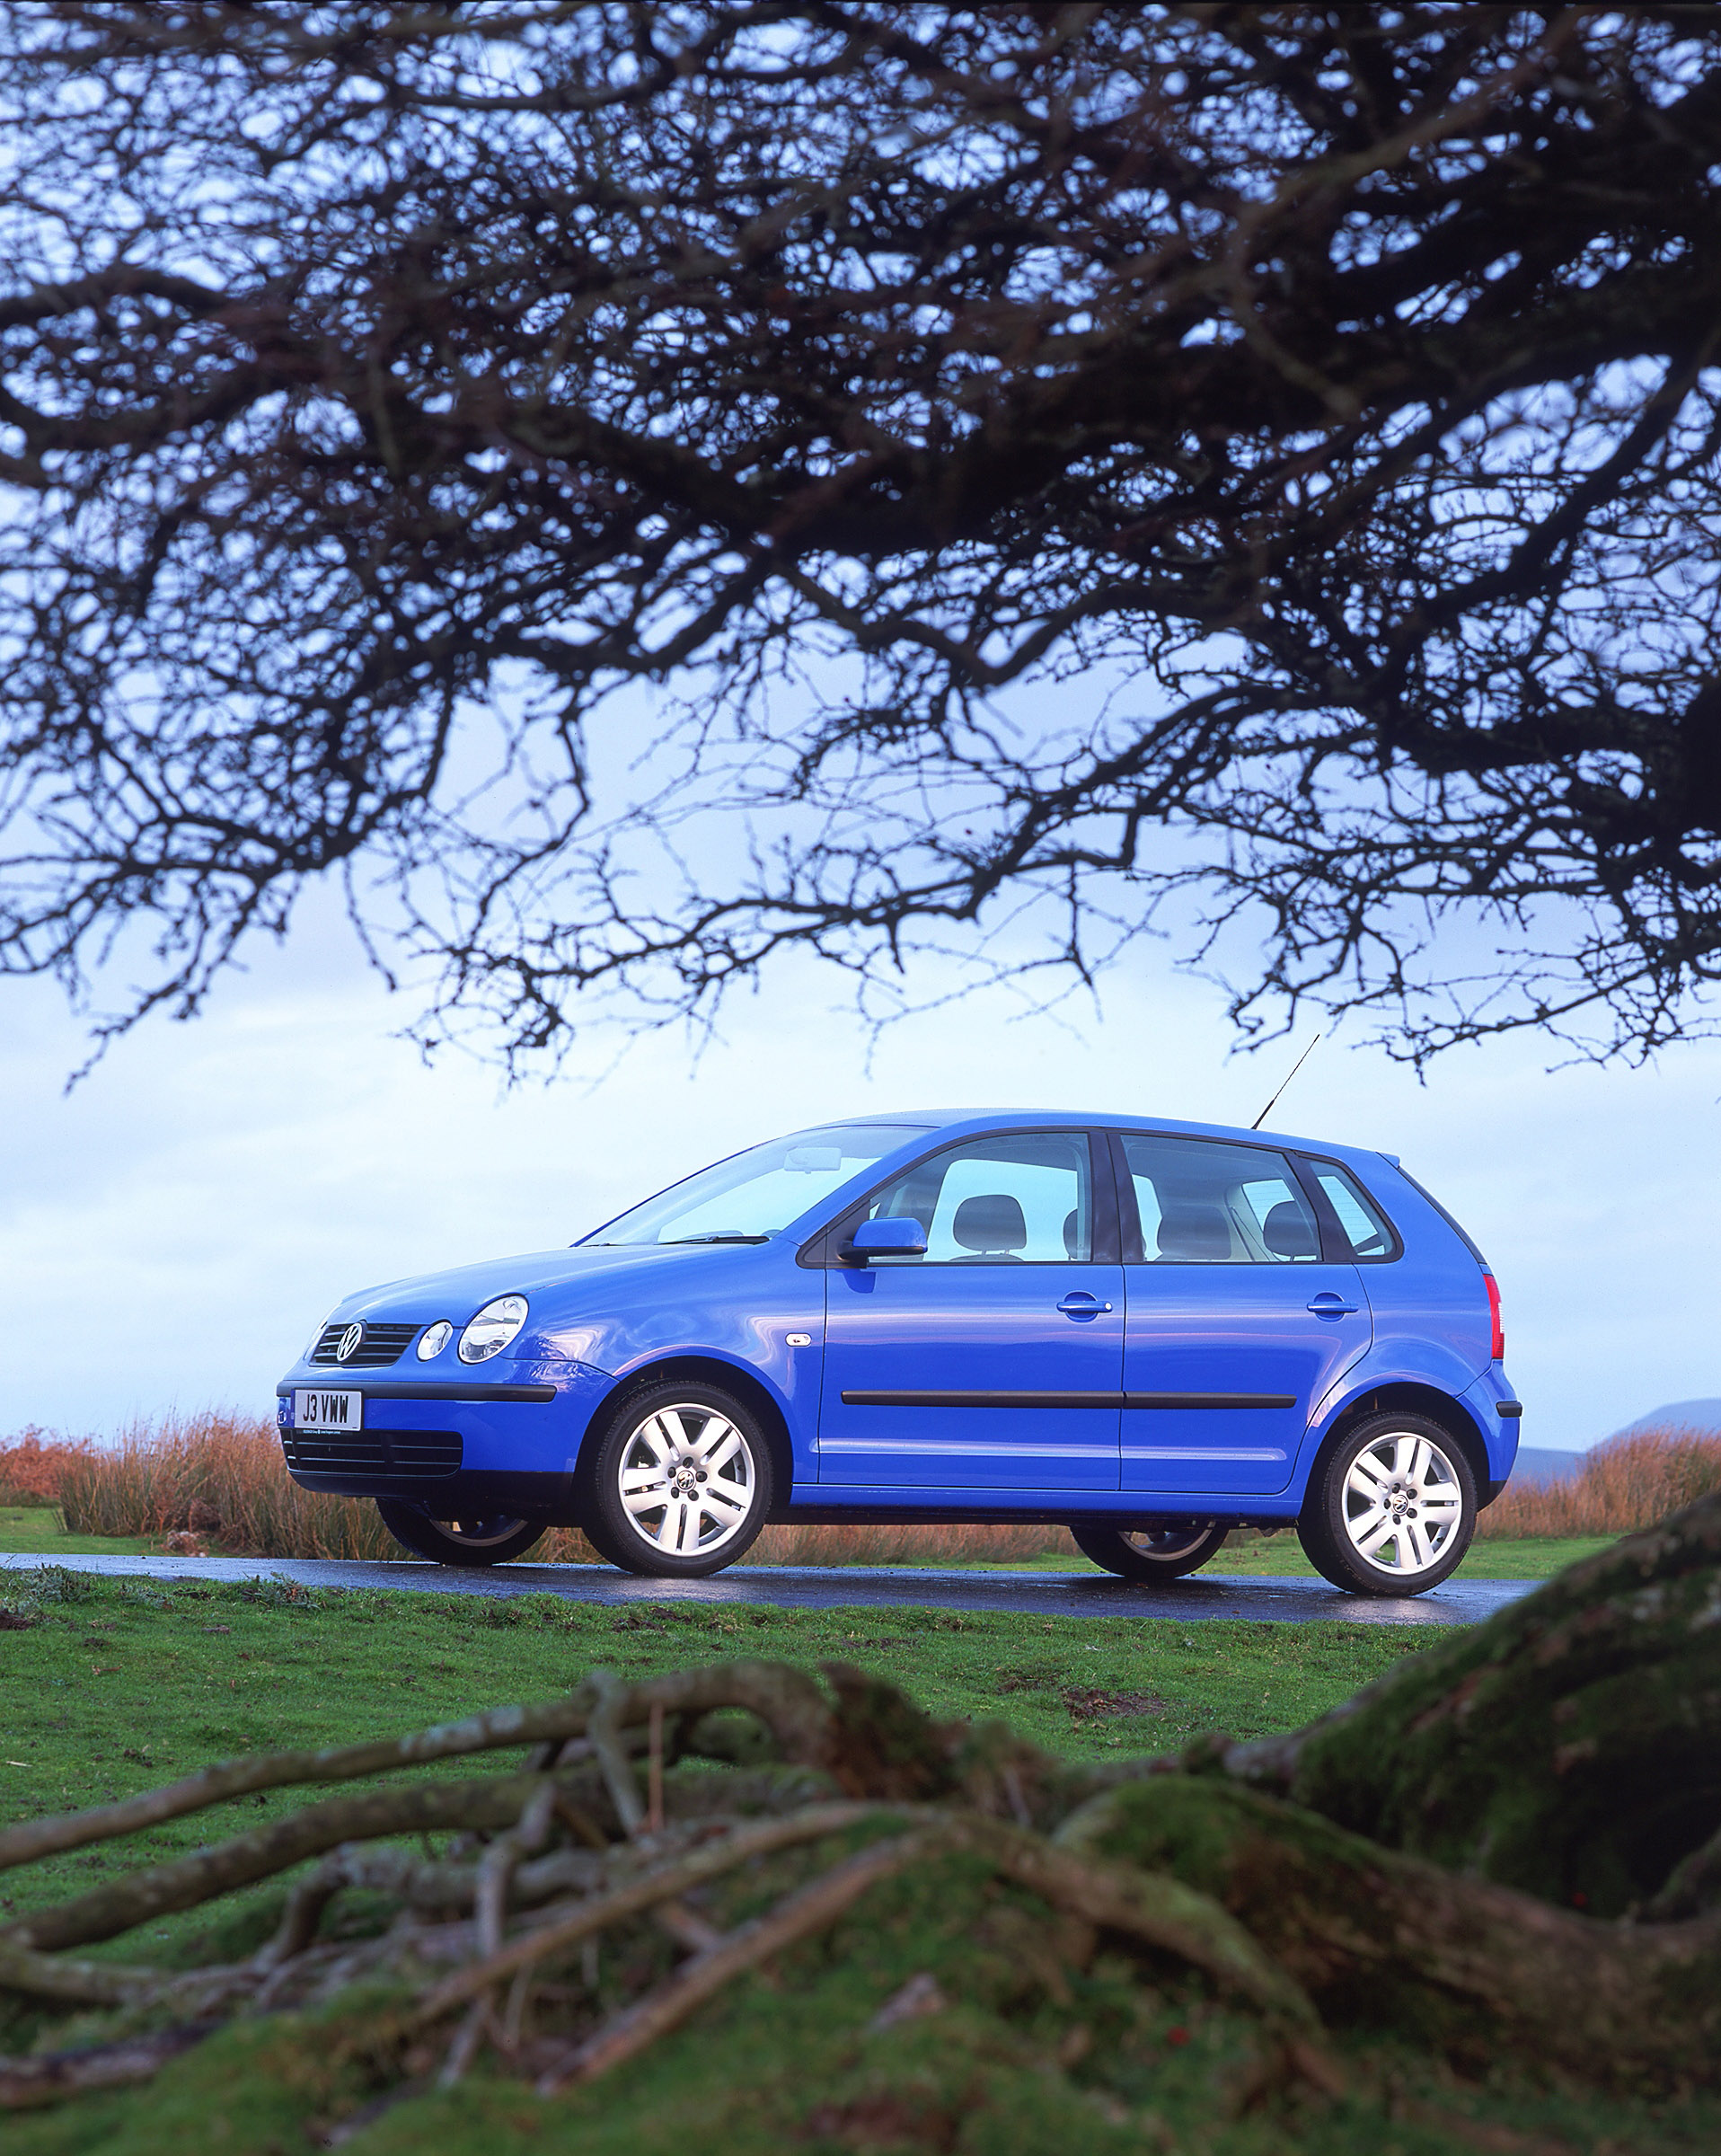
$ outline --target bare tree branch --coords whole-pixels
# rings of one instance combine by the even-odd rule
[[[192,1009],[252,939],[285,932],[298,892],[334,872],[375,950],[432,967],[423,1034],[487,1023],[509,1057],[557,1047],[594,990],[638,1017],[696,1010],[795,948],[880,981],[940,938],[982,965],[1092,974],[1158,920],[1179,925],[1256,1029],[1302,999],[1371,1011],[1402,1055],[1527,1024],[1627,1054],[1698,1029],[1721,961],[1721,703],[1715,539],[1721,422],[1721,37],[1708,7],[918,4],[883,0],[416,8],[380,0],[161,9],[54,1],[8,19],[10,152],[0,184],[0,476],[13,508],[0,596],[0,968],[55,975],[86,999],[107,968],[140,983],[115,1021]]]

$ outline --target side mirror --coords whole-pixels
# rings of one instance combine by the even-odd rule
[[[845,1261],[864,1264],[872,1257],[923,1255],[927,1247],[927,1233],[919,1221],[907,1217],[873,1219],[860,1224],[855,1230],[850,1241],[842,1246],[837,1255]]]

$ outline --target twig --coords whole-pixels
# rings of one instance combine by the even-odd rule
[[[738,1828],[719,1842],[710,1843],[604,1895],[592,1896],[560,1921],[509,1943],[500,1952],[451,1975],[423,1999],[410,2020],[419,2027],[519,1971],[720,1875],[748,1860],[875,1820],[897,1822],[913,1807],[874,1806],[860,1802],[834,1802],[808,1807],[790,1816]]]
[[[558,1700],[499,1709],[394,1739],[316,1751],[295,1751],[223,1763],[172,1783],[115,1803],[14,1825],[0,1833],[0,1870],[161,1824],[238,1798],[275,1789],[366,1778],[448,1758],[584,1736],[597,1694],[588,1683]],[[613,1713],[616,1730],[647,1722],[654,1701],[668,1712],[694,1717],[715,1709],[739,1708],[755,1714],[770,1728],[788,1763],[819,1765],[826,1756],[833,1718],[829,1702],[811,1677],[782,1665],[744,1660],[710,1664],[622,1688]]]
[[[366,1791],[315,1805],[215,1848],[134,1873],[57,1907],[31,1913],[0,1931],[0,1942],[48,1949],[77,1946],[113,1937],[161,1914],[190,1907],[349,1842],[451,1827],[503,1829],[512,1825],[543,1778],[532,1775],[480,1776],[464,1781]]]
[[[605,1782],[626,1834],[631,1839],[642,1830],[647,1816],[635,1775],[620,1736],[619,1716],[629,1703],[630,1689],[608,1671],[593,1671],[589,1682],[599,1696],[587,1721],[587,1735],[603,1772]]]
[[[153,1968],[62,1958],[0,1940],[0,1990],[69,2004],[122,2005],[144,1997],[163,1979],[163,1973]]]
[[[649,1708],[649,1754],[647,1831],[653,1833],[661,1832],[664,1822],[663,1745],[664,1709],[661,1701],[653,1700]]]
[[[537,1853],[548,1833],[553,1815],[556,1793],[554,1785],[546,1780],[535,1790],[522,1811],[518,1823],[491,1843],[480,1863],[474,1902],[475,1922],[481,1952],[488,1957],[501,1950],[508,1891],[522,1858]]]
[[[455,2087],[468,2070],[492,2019],[490,2000],[485,1996],[473,2001],[455,2037],[437,2080],[438,2089],[446,2090]]]
[[[577,2082],[588,2081],[625,2061],[680,2024],[732,1979],[835,1921],[867,1888],[911,1865],[933,1845],[937,1835],[923,1831],[876,1845],[834,1867],[755,1920],[722,1937],[710,1950],[689,1960],[661,1985],[617,2015],[542,2073],[535,2086],[540,2096],[551,2096]]]
[[[367,1778],[420,1764],[544,1740],[561,1741],[583,1732],[593,1699],[583,1685],[560,1700],[502,1708],[455,1723],[438,1725],[404,1737],[316,1751],[294,1751],[222,1763],[171,1784],[108,1805],[14,1825],[0,1833],[0,1871],[101,1840],[143,1830],[235,1798],[276,1789]]]
[[[182,2025],[93,2047],[25,2057],[0,2058],[0,2109],[15,2110],[52,2104],[70,2096],[94,2090],[135,2085],[148,2081],[165,2064],[213,2033],[222,2024],[213,2020]]]

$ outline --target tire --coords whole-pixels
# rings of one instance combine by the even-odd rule
[[[1205,1521],[1163,1522],[1152,1528],[1117,1530],[1074,1527],[1070,1531],[1078,1548],[1093,1562],[1121,1577],[1141,1583],[1169,1580],[1193,1573],[1214,1556],[1227,1541],[1228,1530]]]
[[[468,1568],[487,1567],[509,1561],[533,1547],[546,1531],[544,1523],[502,1515],[455,1520],[435,1520],[419,1507],[399,1499],[375,1499],[384,1524],[398,1542],[419,1555],[442,1564]]]
[[[655,1384],[622,1401],[584,1468],[586,1533],[601,1554],[622,1569],[658,1577],[700,1577],[715,1573],[743,1556],[764,1523],[772,1504],[774,1480],[771,1451],[757,1416],[741,1401],[716,1387],[681,1383]]]
[[[1425,1592],[1444,1581],[1463,1560],[1474,1534],[1478,1508],[1474,1473],[1461,1447],[1443,1426],[1417,1414],[1378,1414],[1348,1430],[1321,1462],[1297,1524],[1299,1539],[1312,1565],[1332,1584],[1349,1592],[1372,1596],[1404,1596]]]

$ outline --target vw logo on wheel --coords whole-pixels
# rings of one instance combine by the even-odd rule
[[[364,1329],[362,1323],[354,1322],[347,1327],[341,1336],[336,1350],[336,1360],[340,1363],[347,1363],[359,1348],[364,1337]]]

